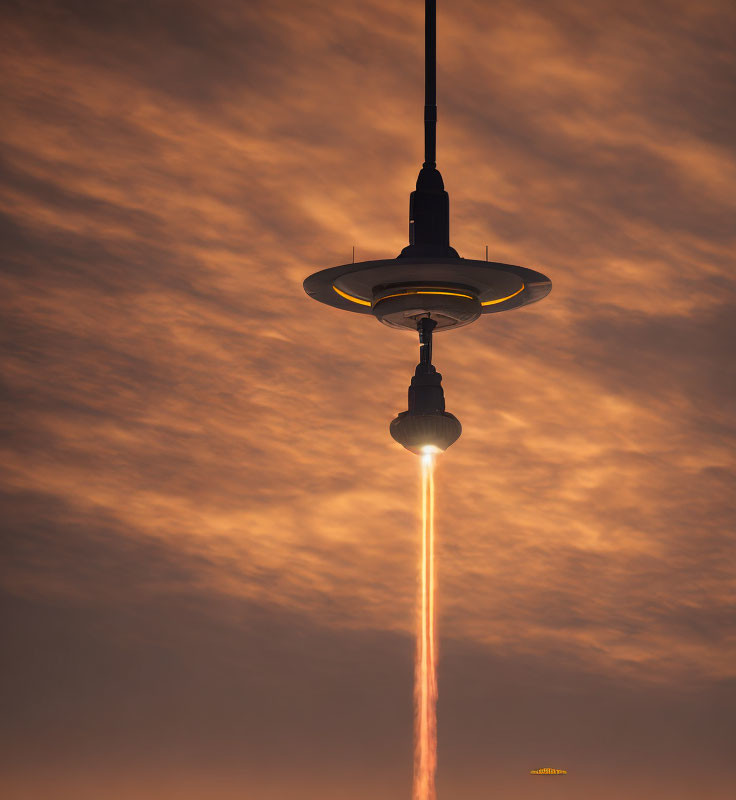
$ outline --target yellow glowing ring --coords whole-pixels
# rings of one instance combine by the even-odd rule
[[[481,303],[482,306],[487,306],[504,302],[511,299],[520,294],[524,290],[525,286],[523,283],[522,286],[519,290],[508,296],[498,299],[482,302]]]
[[[339,289],[333,284],[332,289],[339,295],[347,300],[352,302],[358,304],[370,307],[372,305],[370,301],[367,301],[350,295],[344,292]]]
[[[402,296],[417,295],[431,295],[456,296],[471,299],[475,299],[470,295],[456,292],[442,291],[418,290],[413,291],[407,291],[385,296],[380,298],[375,302],[377,303],[383,300]]]
[[[382,297],[377,302],[396,297],[417,294],[433,295],[454,296],[463,297],[469,299],[474,299],[471,295],[455,292],[419,290],[403,292]],[[348,294],[333,285],[332,288],[338,295],[351,302],[370,307],[373,303]],[[521,288],[512,294],[505,297],[489,301],[481,302],[481,306],[487,306],[504,302],[518,295],[526,288],[523,283]]]

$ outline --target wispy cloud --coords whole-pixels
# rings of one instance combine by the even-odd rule
[[[277,3],[26,3],[5,11],[2,208],[5,419],[2,471],[7,493],[5,591],[52,620],[74,608],[111,648],[129,640],[135,615],[110,628],[101,620],[118,608],[196,608],[205,620],[228,619],[226,635],[262,612],[287,637],[309,624],[321,653],[289,652],[294,675],[351,638],[377,645],[373,669],[384,669],[385,647],[404,647],[414,622],[416,464],[387,435],[388,420],[402,408],[417,346],[411,337],[312,303],[300,288],[306,274],[351,258],[392,257],[406,242],[408,199],[420,158],[422,9],[386,3]],[[469,1],[441,7],[439,163],[452,198],[453,241],[463,256],[480,257],[487,242],[493,258],[540,268],[556,287],[544,303],[438,338],[435,352],[450,409],[464,422],[464,436],[444,458],[439,477],[441,610],[448,657],[469,647],[486,659],[538,664],[607,685],[676,694],[695,685],[717,693],[734,678],[733,522],[734,518],[734,211],[733,10],[729,3],[481,3]],[[278,650],[257,663],[267,672],[285,655]],[[323,697],[334,715],[341,701]]]

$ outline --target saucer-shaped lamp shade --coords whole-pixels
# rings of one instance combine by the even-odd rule
[[[411,452],[419,455],[423,453],[444,451],[458,439],[462,432],[462,426],[458,419],[452,414],[448,412],[440,412],[421,414],[406,411],[401,413],[390,423],[390,433],[394,440]]]

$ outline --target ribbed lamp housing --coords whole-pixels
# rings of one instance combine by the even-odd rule
[[[452,414],[448,412],[439,412],[424,414],[411,413],[407,411],[399,414],[390,424],[390,433],[393,438],[406,449],[416,454],[421,454],[424,447],[434,447],[443,452],[458,439],[462,432],[462,426],[458,419]]]

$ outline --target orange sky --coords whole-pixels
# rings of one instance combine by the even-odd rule
[[[387,434],[417,360],[416,338],[309,301],[300,284],[307,274],[351,259],[393,258],[407,242],[408,198],[421,162],[423,3],[380,0],[198,0],[90,3],[39,1],[8,5],[2,13],[2,282],[4,403],[3,661],[0,790],[10,800],[363,800],[408,798],[411,779],[411,694],[417,542],[417,463]],[[442,459],[438,472],[440,624],[439,797],[459,799],[724,800],[732,797],[736,660],[734,533],[736,153],[736,14],[730,0],[454,2],[439,2],[438,163],[451,199],[451,241],[461,255],[527,265],[550,276],[555,288],[545,301],[436,337],[435,360],[464,435]],[[529,768],[567,768],[567,777],[530,778]]]

